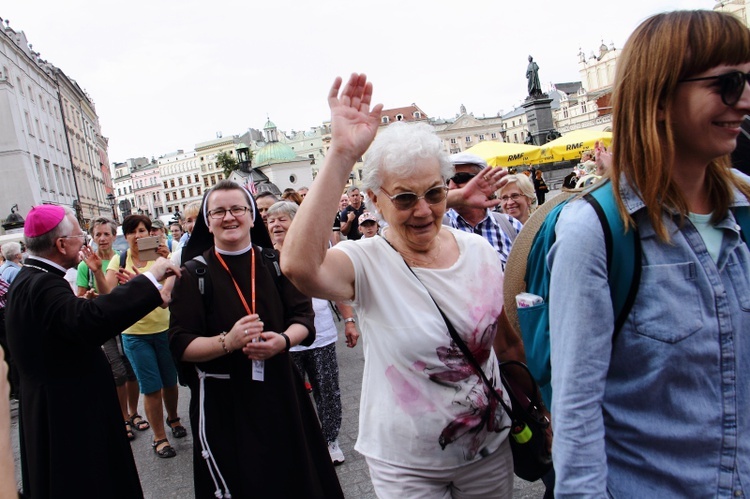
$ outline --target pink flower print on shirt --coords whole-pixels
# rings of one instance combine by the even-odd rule
[[[466,459],[473,459],[484,441],[485,436],[482,431],[497,432],[501,431],[500,424],[501,419],[497,413],[498,401],[491,395],[479,376],[452,339],[450,345],[438,347],[436,351],[438,358],[448,369],[428,374],[430,380],[445,386],[453,386],[474,376],[474,384],[468,394],[461,396],[462,400],[455,400],[453,404],[465,406],[466,410],[455,417],[442,431],[439,438],[439,445],[443,448],[463,437],[470,437],[464,443]],[[480,365],[484,365],[490,356],[490,349],[496,328],[496,322],[485,327],[481,334],[473,333],[467,346]],[[493,372],[487,373],[491,380]]]
[[[389,382],[399,406],[406,414],[413,415],[434,410],[434,404],[429,398],[424,396],[415,386],[411,384],[403,374],[394,366],[389,366],[386,370],[385,375]]]

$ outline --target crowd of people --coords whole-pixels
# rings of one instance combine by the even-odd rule
[[[178,411],[178,381],[189,388],[189,424],[192,442],[195,497],[344,497],[334,466],[346,460],[338,440],[342,419],[336,319],[343,321],[343,340],[350,349],[362,343],[364,362],[356,450],[364,456],[377,497],[511,497],[513,489],[512,424],[502,405],[511,403],[500,382],[499,361],[525,361],[524,344],[503,309],[503,290],[509,251],[549,192],[542,172],[512,174],[466,152],[449,155],[430,125],[399,122],[381,128],[382,105],[372,103],[373,86],[362,73],[336,79],[328,95],[332,135],[325,163],[311,187],[253,193],[237,183],[222,179],[172,224],[131,214],[121,224],[129,248],[121,254],[113,247],[118,226],[106,217],[92,220],[86,235],[72,211],[52,204],[33,207],[26,219],[23,242],[1,246],[0,287],[0,495],[14,493],[7,399],[19,399],[22,497],[143,497],[129,441],[147,434],[159,459],[177,455],[169,440],[189,435]],[[750,480],[750,443],[748,433],[750,338],[750,253],[740,217],[750,209],[750,178],[729,166],[744,115],[750,113],[750,30],[731,15],[707,11],[681,11],[651,16],[631,36],[620,55],[613,98],[613,150],[597,144],[564,180],[563,188],[576,192],[610,183],[623,222],[639,243],[639,285],[624,324],[615,327],[605,236],[592,205],[576,198],[563,208],[546,262],[550,276],[549,318],[552,384],[550,443],[555,467],[544,479],[547,497],[747,497]],[[359,157],[364,159],[360,184],[352,185],[350,174]],[[63,276],[75,268],[73,289]]]

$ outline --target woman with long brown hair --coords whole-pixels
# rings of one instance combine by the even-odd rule
[[[626,227],[635,233],[642,252],[638,290],[624,325],[615,332],[604,235],[591,204],[581,201],[572,202],[562,211],[556,229],[557,239],[547,259],[551,268],[550,319],[556,497],[746,497],[750,480],[750,422],[747,416],[750,400],[750,253],[740,230],[740,216],[748,211],[749,178],[729,167],[728,159],[736,144],[743,116],[749,113],[750,31],[734,16],[712,11],[680,11],[656,15],[643,22],[629,39],[619,57],[613,103],[613,160],[610,174],[615,200]]]

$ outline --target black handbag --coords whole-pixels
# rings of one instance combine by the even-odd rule
[[[511,402],[512,411],[510,415],[513,425],[511,432],[511,445],[514,463],[514,473],[519,477],[528,481],[535,481],[543,477],[552,467],[552,457],[547,450],[546,441],[546,432],[550,425],[549,419],[542,413],[543,404],[538,386],[526,365],[518,361],[500,362],[500,373],[502,382]],[[529,397],[529,386],[535,395]]]

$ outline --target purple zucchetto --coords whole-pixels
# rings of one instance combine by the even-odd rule
[[[26,218],[24,228],[24,235],[31,238],[40,236],[54,229],[64,219],[66,212],[63,207],[56,205],[50,205],[46,204],[33,207]]]

